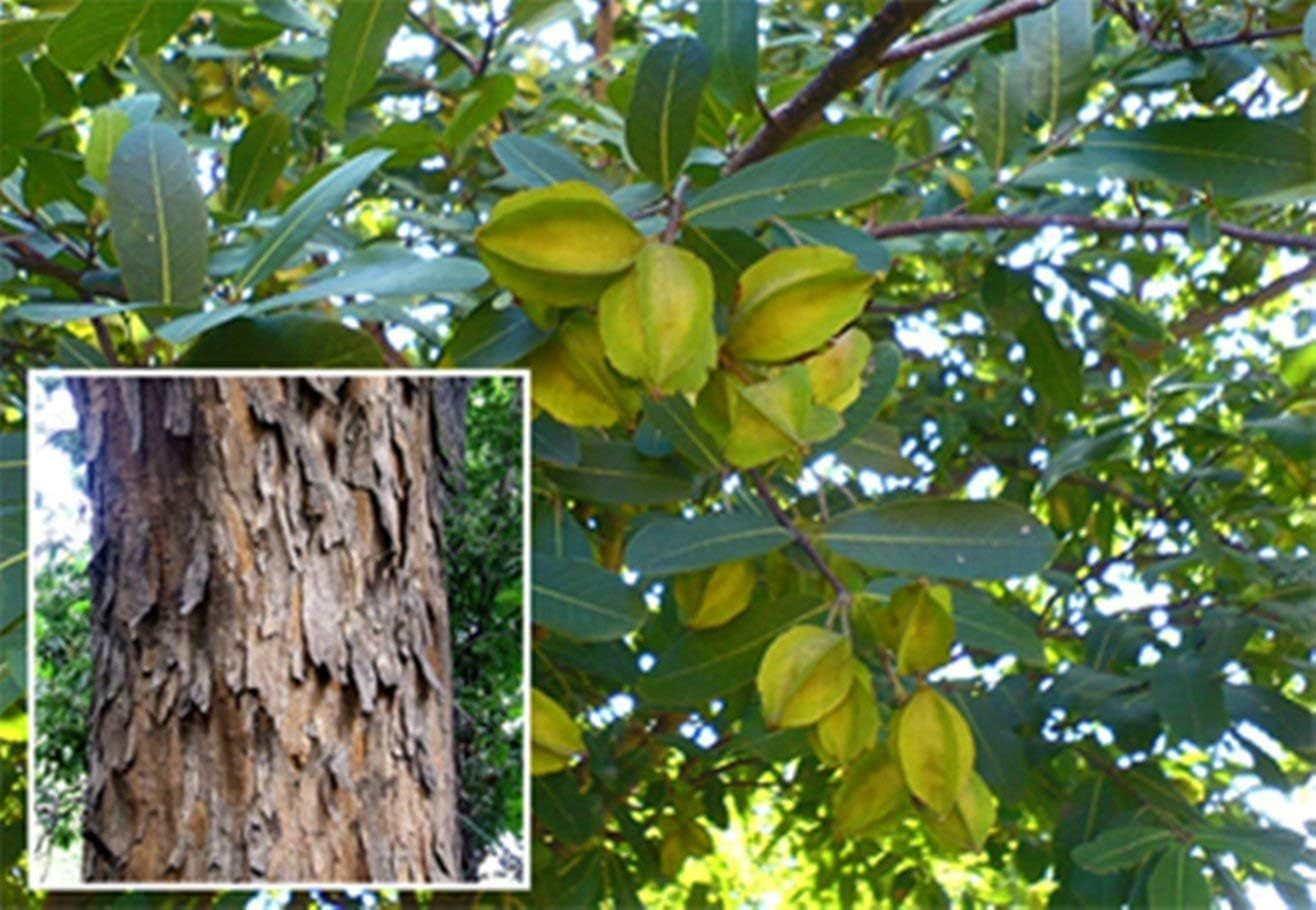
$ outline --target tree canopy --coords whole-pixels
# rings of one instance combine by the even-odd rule
[[[1301,0],[1209,4],[1187,0],[738,0],[450,3],[445,0],[0,0],[0,81],[6,100],[0,150],[0,342],[6,359],[4,592],[0,650],[6,887],[19,881],[23,652],[22,370],[39,366],[525,366],[533,375],[533,904],[735,903],[773,893],[847,905],[860,901],[1073,906],[1247,904],[1260,887],[1305,905],[1316,865],[1287,799],[1313,788],[1313,466],[1316,462],[1316,218],[1316,14]]]

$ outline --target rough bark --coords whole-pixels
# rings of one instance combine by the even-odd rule
[[[440,394],[447,380],[371,377],[97,378],[72,381],[86,446],[93,515],[92,561],[94,686],[85,817],[84,875],[88,881],[451,881],[460,873],[449,624],[441,563]]]

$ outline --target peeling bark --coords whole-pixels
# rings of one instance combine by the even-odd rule
[[[92,608],[94,680],[85,817],[84,875],[88,881],[453,881],[460,869],[451,661],[439,532],[450,453],[441,449],[452,412],[450,380],[372,377],[96,378],[71,380],[87,450],[93,511]]]

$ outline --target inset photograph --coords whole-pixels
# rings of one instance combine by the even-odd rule
[[[527,383],[524,372],[35,372],[29,378],[30,648],[29,842],[33,890],[135,886],[194,888],[250,884],[504,889],[528,887],[527,836]]]

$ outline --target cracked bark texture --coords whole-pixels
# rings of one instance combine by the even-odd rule
[[[460,464],[460,453],[441,450],[453,416],[451,380],[386,377],[84,378],[70,381],[86,446],[93,513],[91,576],[94,678],[85,815],[84,874],[87,881],[453,881],[460,868],[448,612],[440,553],[445,465]]]

